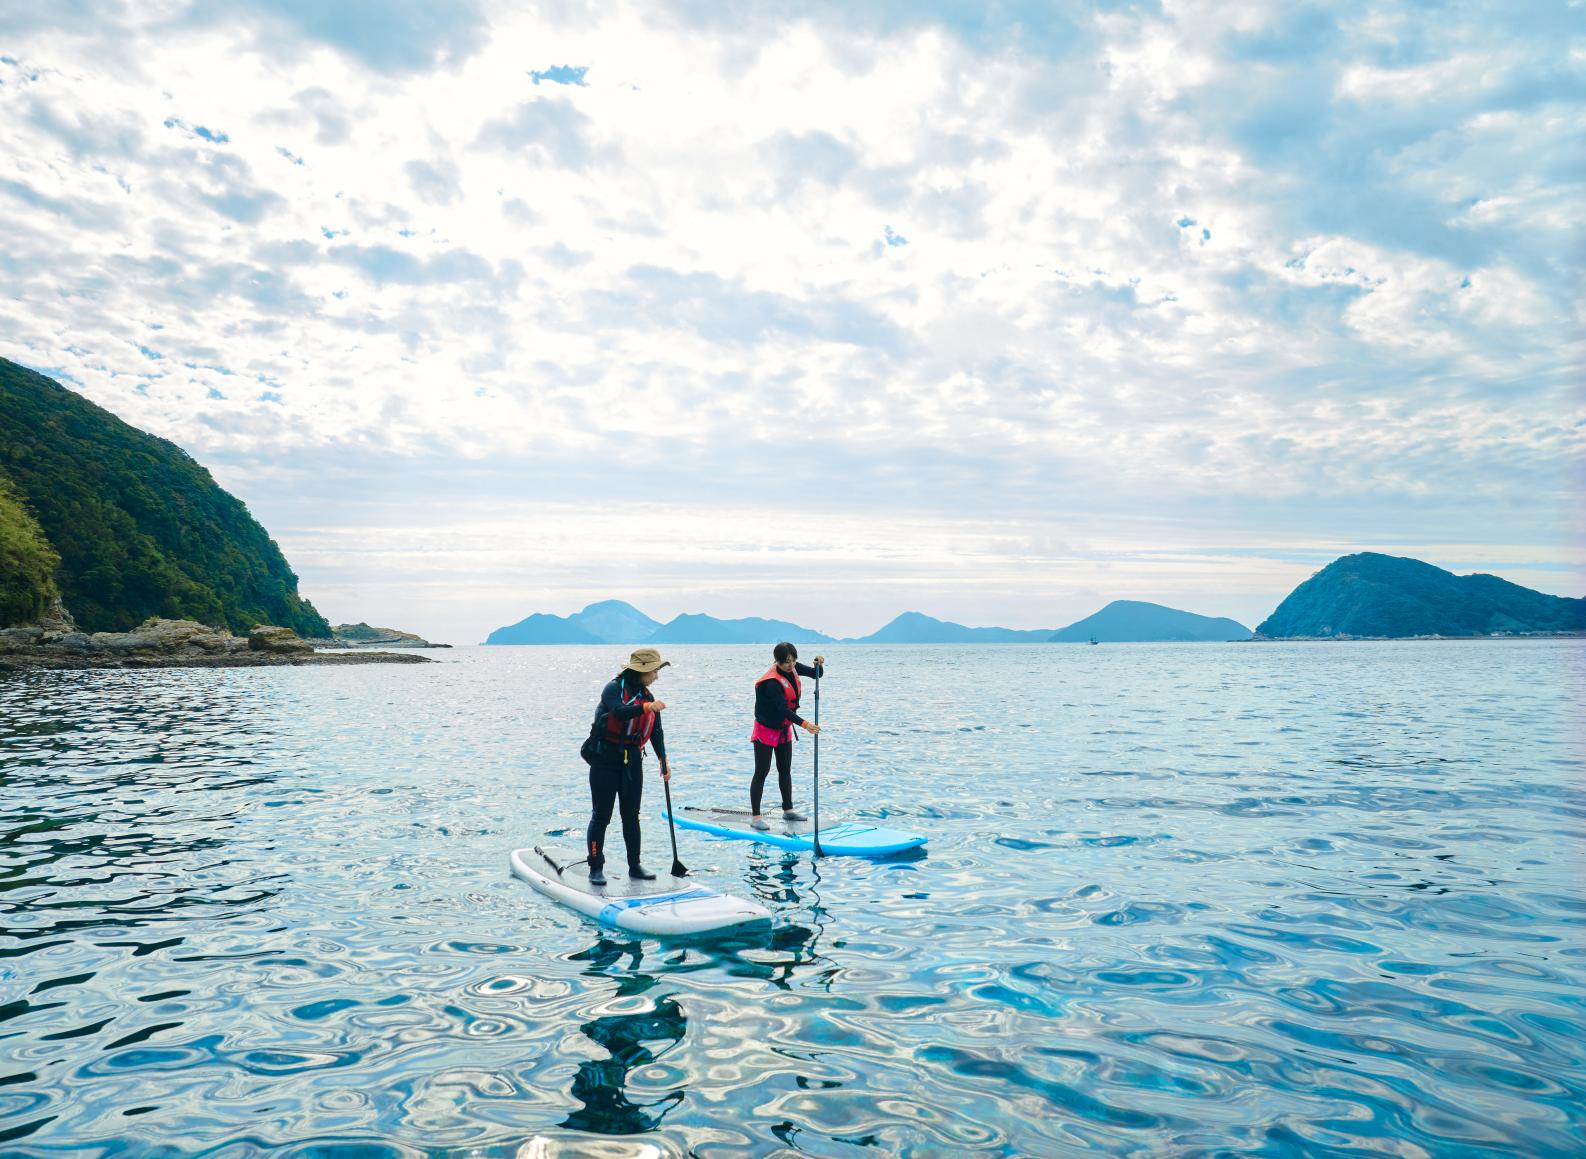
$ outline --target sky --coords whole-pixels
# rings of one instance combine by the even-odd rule
[[[835,635],[866,634],[905,609],[976,625],[1059,627],[1123,597],[1258,623],[1296,583],[1347,551],[1385,550],[1566,595],[1586,595],[1586,237],[1586,6],[1581,3],[843,2],[490,3],[485,0],[0,1],[0,351],[191,452],[272,531],[319,610],[465,644],[536,611],[567,614],[598,598],[625,598],[660,620],[685,612],[786,618]]]

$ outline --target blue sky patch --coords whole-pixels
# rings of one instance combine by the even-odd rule
[[[213,144],[227,144],[230,140],[229,135],[223,132],[210,129],[202,125],[193,125],[178,117],[168,117],[163,123],[164,127],[178,130],[188,135],[204,140]]]
[[[588,70],[586,66],[576,66],[560,65],[544,70],[528,72],[534,84],[538,85],[543,81],[557,84],[581,87],[587,87],[584,78]]]

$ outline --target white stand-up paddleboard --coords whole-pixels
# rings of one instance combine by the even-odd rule
[[[606,886],[592,886],[588,880],[588,867],[573,854],[537,847],[511,851],[510,860],[512,872],[543,894],[582,913],[607,926],[658,937],[698,934],[771,921],[770,911],[755,902],[722,894],[694,879],[661,874],[655,881],[631,880],[621,866],[610,869]]]
[[[674,814],[672,818],[679,827],[710,833],[722,837],[760,842],[798,850],[813,850],[815,834],[813,823],[809,821],[784,821],[777,810],[764,815],[770,829],[757,831],[750,824],[751,815],[747,810],[689,807]],[[923,846],[927,839],[923,836],[863,822],[837,821],[822,824],[819,835],[822,854],[848,856],[883,857],[898,854]]]

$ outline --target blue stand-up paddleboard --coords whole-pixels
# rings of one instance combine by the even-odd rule
[[[725,895],[693,879],[663,875],[652,881],[631,880],[620,867],[610,873],[607,886],[590,886],[587,865],[577,861],[576,855],[537,847],[512,851],[510,858],[512,872],[539,892],[605,925],[639,934],[661,937],[693,935],[770,922],[771,913],[756,902]]]
[[[815,830],[810,821],[785,822],[775,812],[765,815],[770,827],[767,831],[751,828],[749,811],[721,808],[689,808],[674,813],[671,818],[677,826],[713,834],[722,837],[760,842],[798,850],[814,850]],[[819,832],[819,843],[822,854],[870,857],[884,857],[923,847],[927,839],[923,836],[864,822],[839,821],[822,823]]]

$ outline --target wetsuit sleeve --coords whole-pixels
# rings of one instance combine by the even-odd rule
[[[819,679],[824,676],[823,666],[810,666],[795,662],[795,667],[797,671],[801,676]]]
[[[608,683],[602,694],[601,705],[604,712],[621,721],[631,720],[644,711],[644,702],[639,699],[628,705],[623,705],[619,682],[614,680]]]

